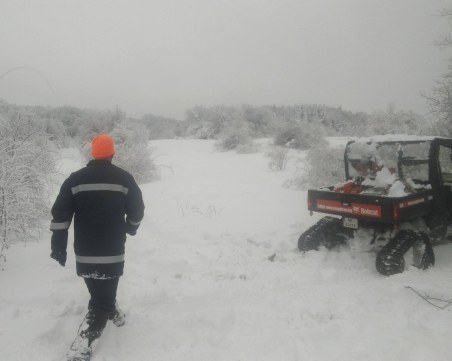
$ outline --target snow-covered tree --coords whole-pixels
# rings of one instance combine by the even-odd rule
[[[441,79],[437,80],[431,89],[431,93],[425,96],[431,111],[436,119],[435,130],[437,134],[447,136],[452,136],[452,58],[448,58],[449,67],[449,71],[448,71],[442,75]],[[452,45],[452,38],[451,34],[444,34],[437,43],[438,46],[451,49]],[[452,27],[452,6],[442,10],[441,14],[450,24]]]
[[[160,173],[159,168],[154,161],[152,154],[153,150],[148,145],[148,140],[149,134],[145,127],[138,125],[133,126],[126,123],[118,123],[112,132],[104,132],[113,138],[115,146],[115,154],[112,163],[127,171],[134,176],[135,180],[140,184],[152,181],[159,178]],[[90,144],[91,138],[81,147],[81,152],[87,159],[91,158],[90,152],[91,148]],[[97,134],[104,133],[101,129]]]
[[[265,154],[270,158],[268,165],[271,170],[278,171],[284,170],[286,168],[289,149],[289,148],[282,146],[277,146],[273,145],[269,151]]]
[[[151,140],[162,139],[173,139],[177,137],[181,137],[185,135],[187,124],[186,122],[180,121],[173,118],[164,117],[151,114],[145,114],[142,119],[136,122],[144,125],[149,132],[149,136]]]
[[[219,136],[219,139],[217,143],[217,147],[222,150],[226,150],[237,149],[238,146],[243,145],[241,146],[251,145],[253,141],[251,135],[248,123],[245,122],[239,119],[228,122]]]
[[[306,121],[304,121],[297,123],[288,123],[284,124],[276,135],[274,141],[275,145],[286,146],[297,149],[308,149],[324,141],[323,138],[324,132],[320,124],[316,123],[310,123]]]
[[[139,184],[149,182],[158,178],[159,176],[159,168],[155,163],[152,157],[152,150],[148,146],[148,138],[149,138],[147,130],[143,127],[138,126],[134,127],[127,127],[123,124],[118,124],[110,134],[113,138],[115,143],[115,153],[114,162],[115,164],[131,173]]]
[[[4,251],[13,240],[25,241],[36,238],[42,228],[42,220],[48,217],[49,203],[49,178],[54,168],[53,155],[50,149],[48,139],[43,127],[35,122],[32,114],[19,112],[8,118],[0,117],[0,241],[1,245],[0,252],[0,262],[4,257]]]
[[[393,104],[389,104],[385,111],[375,111],[369,118],[371,135],[398,134],[423,135],[431,133],[431,129],[429,129],[429,124],[419,115],[411,111],[398,110]]]
[[[307,189],[313,187],[318,187],[337,184],[343,182],[345,179],[344,160],[344,147],[329,147],[326,143],[312,148],[308,151],[306,157],[300,159],[298,168],[293,178],[288,181],[287,185],[303,189]]]

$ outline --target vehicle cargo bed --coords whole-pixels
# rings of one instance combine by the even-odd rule
[[[391,197],[379,195],[369,194],[342,193],[333,191],[333,187],[326,187],[318,189],[312,189],[308,191],[308,209],[312,211],[342,216],[375,221],[386,223],[401,223],[421,216],[430,213],[433,204],[433,195],[431,190],[427,190],[408,195],[401,197]]]

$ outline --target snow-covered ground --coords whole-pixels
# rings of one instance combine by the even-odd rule
[[[263,151],[253,154],[238,154],[234,152],[216,152],[211,141],[189,140],[166,140],[151,142],[160,156],[156,159],[164,165],[161,180],[142,186],[146,207],[145,219],[136,237],[130,237],[127,242],[125,274],[120,280],[118,301],[127,315],[127,325],[120,329],[109,323],[94,351],[92,361],[144,361],[151,360],[216,361],[368,360],[383,361],[444,361],[452,359],[452,307],[441,310],[430,305],[406,286],[433,297],[447,300],[452,298],[452,244],[436,247],[437,265],[424,272],[410,266],[403,274],[390,277],[379,276],[374,267],[375,255],[346,247],[339,250],[299,253],[296,245],[299,234],[320,217],[310,217],[306,209],[306,192],[284,189],[281,184],[291,176],[291,164],[287,171],[271,172]],[[14,244],[7,252],[8,261],[0,275],[0,361],[53,361],[62,360],[86,311],[88,295],[82,280],[76,277],[74,259],[70,248],[66,267],[62,268],[50,258],[50,232],[45,232],[40,243]],[[66,175],[80,166],[76,152],[66,151],[60,170]]]

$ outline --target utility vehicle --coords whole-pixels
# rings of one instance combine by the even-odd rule
[[[450,237],[449,227],[452,223],[452,138],[405,136],[382,136],[349,141],[345,147],[344,159],[346,180],[341,184],[308,190],[307,202],[309,211],[329,214],[299,236],[298,247],[301,251],[317,250],[321,245],[329,249],[353,238],[357,241],[369,242],[370,249],[377,251],[376,264],[377,271],[385,276],[403,272],[408,250],[413,249],[412,262],[417,268],[425,269],[435,264],[435,258],[432,246]]]

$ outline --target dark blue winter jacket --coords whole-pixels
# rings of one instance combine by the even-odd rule
[[[96,159],[89,162],[85,168],[71,174],[64,182],[52,208],[53,219],[50,226],[52,233],[51,246],[52,252],[65,254],[67,246],[69,228],[74,215],[74,246],[76,261],[77,275],[88,278],[111,278],[123,275],[126,234],[135,235],[144,213],[144,205],[141,192],[133,177],[126,171],[113,165],[109,160],[101,159]]]

